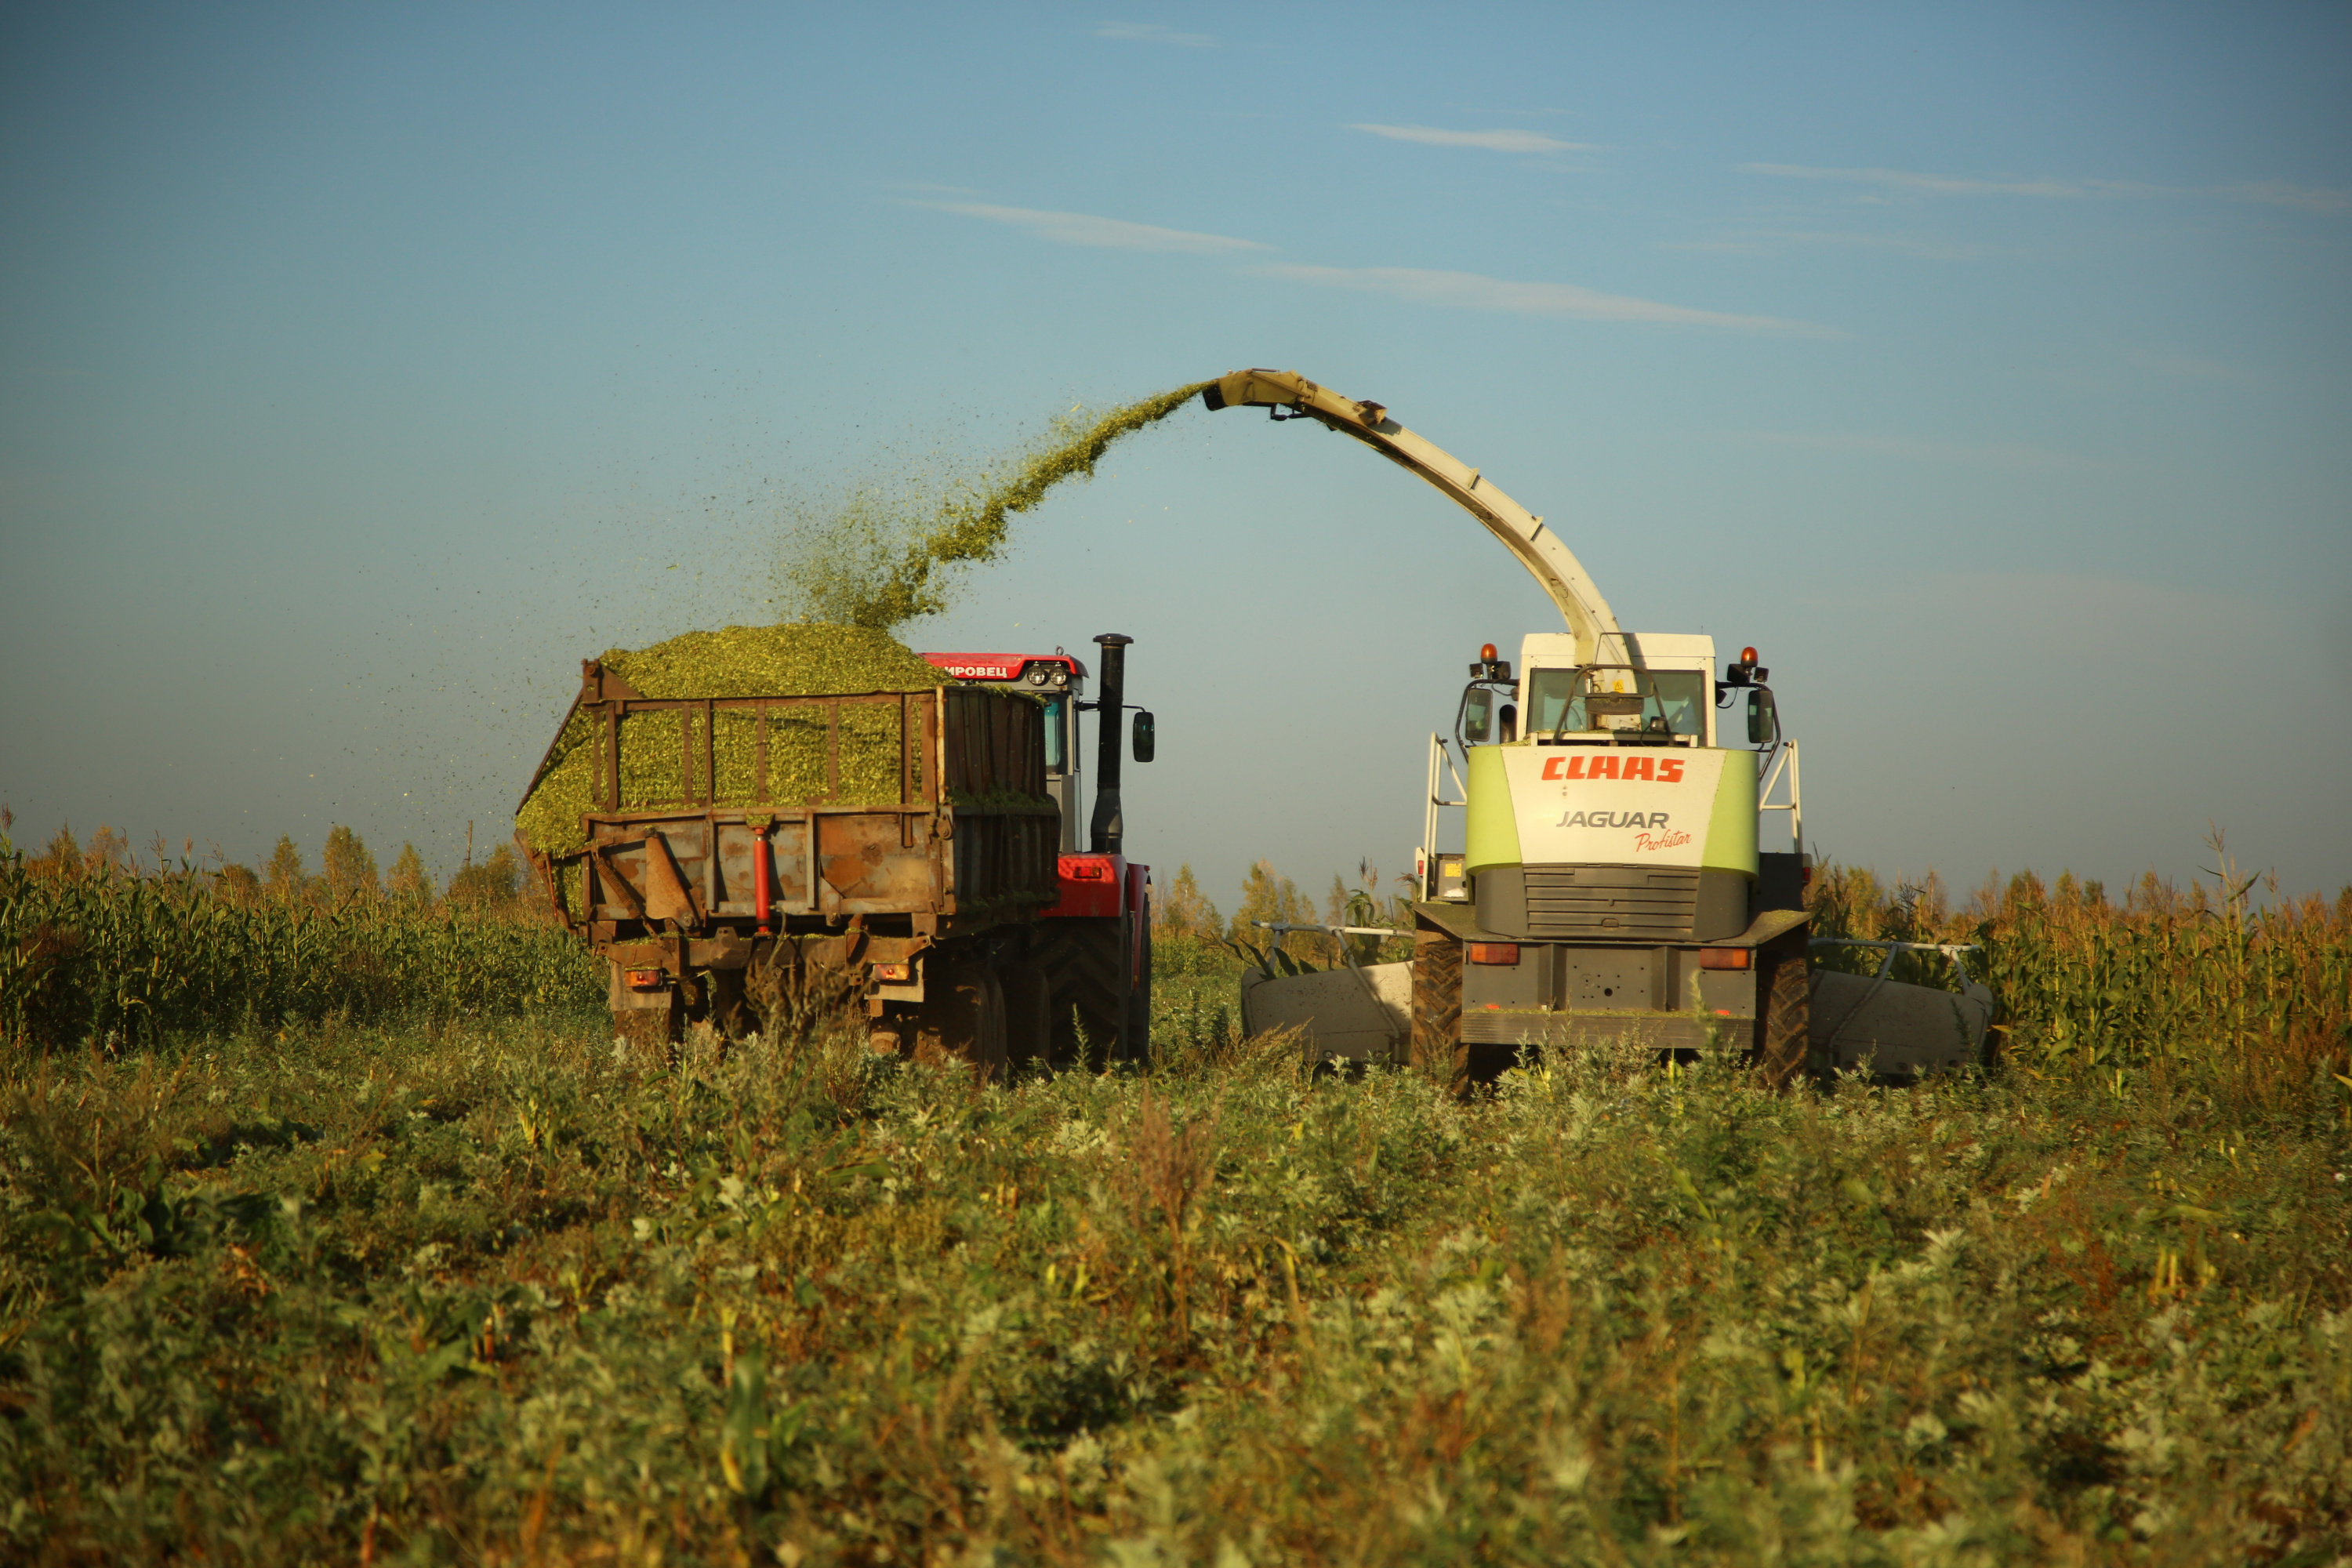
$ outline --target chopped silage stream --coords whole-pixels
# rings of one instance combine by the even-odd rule
[[[1032,510],[1064,479],[1088,478],[1111,445],[1169,416],[1209,384],[1203,381],[1111,409],[1089,421],[1065,416],[1042,442],[937,500],[907,508],[850,505],[791,538],[779,575],[809,618],[777,626],[688,632],[640,650],[609,649],[601,661],[646,699],[789,697],[932,689],[951,679],[889,634],[905,622],[948,608],[951,586],[942,571],[994,561],[1007,539],[1012,515]],[[517,829],[532,848],[560,858],[584,847],[583,816],[596,810],[602,738],[591,715],[573,712],[516,817]],[[620,748],[622,808],[644,808],[684,798],[682,715],[656,710],[625,717]],[[898,715],[891,709],[846,707],[842,710],[840,782],[844,799],[897,799],[898,786]],[[787,801],[825,792],[825,719],[772,711],[768,721],[769,798]],[[711,743],[717,802],[746,806],[755,801],[758,718],[751,713],[721,711],[715,716]]]
[[[941,570],[994,561],[1007,538],[1011,515],[1035,508],[1054,487],[1071,478],[1090,478],[1109,446],[1171,416],[1211,383],[1202,381],[1111,409],[1089,421],[1070,415],[1055,422],[1042,443],[953,487],[945,499],[896,504],[869,496],[845,505],[824,519],[794,530],[779,572],[780,584],[812,619],[884,630],[948,608],[951,595]]]

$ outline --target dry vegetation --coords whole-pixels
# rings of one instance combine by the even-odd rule
[[[1852,1083],[1773,1097],[1730,1075],[1658,1071],[1638,1058],[1532,1058],[1488,1100],[1456,1105],[1411,1073],[1309,1079],[1284,1040],[1235,1040],[1218,978],[1161,985],[1150,1073],[994,1085],[868,1058],[850,1035],[687,1050],[675,1065],[617,1058],[600,1019],[556,1004],[502,1018],[218,1016],[110,1054],[101,1037],[12,1041],[0,1095],[0,1553],[21,1561],[696,1562],[2331,1563],[2352,1552],[2352,1068],[2345,1055],[2352,905],[2254,908],[2217,889],[2108,900],[2020,879],[1958,912],[1849,872],[1818,879],[1822,918],[1858,931],[1969,929],[1994,948],[2011,1030],[2004,1071],[1906,1091]]]

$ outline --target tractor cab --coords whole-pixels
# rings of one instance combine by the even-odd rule
[[[1088,674],[1082,661],[1058,648],[1049,655],[985,652],[925,652],[919,657],[962,681],[1023,691],[1040,700],[1045,708],[1045,756],[1047,793],[1061,809],[1061,853],[1079,852],[1076,710]]]

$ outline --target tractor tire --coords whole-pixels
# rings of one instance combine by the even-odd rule
[[[1423,928],[1416,931],[1412,984],[1412,1028],[1411,1058],[1413,1067],[1440,1083],[1451,1094],[1460,1098],[1469,1091],[1469,1061],[1461,1036],[1463,946],[1452,934]]]
[[[757,1030],[757,1020],[747,996],[746,972],[741,969],[715,969],[708,973],[708,984],[709,996],[709,1019],[723,1039],[740,1041]]]
[[[1004,991],[994,971],[982,963],[967,963],[941,965],[924,1002],[916,1009],[914,1059],[934,1066],[954,1058],[971,1063],[984,1079],[1002,1079],[1007,1069]]]
[[[627,985],[624,967],[611,963],[608,995],[615,1037],[630,1059],[643,1066],[672,1066],[684,1034],[685,1012],[678,986],[673,984],[657,990],[635,991]]]
[[[1776,1091],[1788,1089],[1810,1066],[1810,977],[1807,956],[1807,927],[1801,927],[1759,949],[1757,1071],[1763,1083]]]
[[[1056,1069],[1104,1070],[1119,1048],[1129,986],[1123,917],[1081,917],[1041,921],[1035,959],[1047,976],[1051,993],[1050,1060]]]
[[[1126,950],[1140,958],[1129,992],[1126,1022],[1121,1042],[1121,1058],[1142,1066],[1151,1060],[1150,1039],[1152,966],[1150,899],[1147,891],[1142,906],[1129,917],[1140,937]]]
[[[1054,1067],[1052,988],[1046,970],[1034,960],[1011,963],[1000,972],[1005,1001],[1007,1054],[1010,1067],[1017,1073],[1034,1067],[1049,1070]]]

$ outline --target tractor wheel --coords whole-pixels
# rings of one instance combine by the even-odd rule
[[[1139,936],[1127,951],[1139,953],[1139,963],[1129,991],[1125,1029],[1121,1040],[1121,1055],[1127,1060],[1142,1066],[1151,1060],[1150,1039],[1152,963],[1150,903],[1148,891],[1141,908],[1129,918],[1139,928]]]
[[[1106,917],[1059,918],[1040,922],[1035,959],[1049,979],[1051,993],[1051,1060],[1055,1069],[1103,1070],[1118,1049],[1128,990],[1123,919]]]
[[[642,1065],[668,1067],[674,1059],[677,1046],[683,1039],[684,1013],[678,987],[673,984],[656,990],[638,991],[627,986],[625,970],[617,963],[610,964],[609,998],[615,1038],[623,1043],[629,1058]]]
[[[1004,991],[995,973],[984,964],[968,963],[942,965],[915,1018],[915,1060],[936,1065],[951,1057],[970,1062],[984,1079],[1002,1079],[1007,1064]]]
[[[1052,988],[1045,968],[1031,960],[1009,963],[1000,972],[1005,1004],[1007,1052],[1010,1065],[1016,1071],[1034,1067],[1051,1068],[1053,1042]]]
[[[1412,1060],[1414,1067],[1443,1084],[1450,1093],[1459,1096],[1468,1092],[1468,1059],[1461,1038],[1462,943],[1449,933],[1424,928],[1416,931],[1412,984]]]
[[[1759,951],[1758,1002],[1759,1027],[1757,1067],[1763,1082],[1776,1090],[1788,1089],[1807,1068],[1810,1047],[1810,976],[1808,969],[1806,927],[1772,941]]]
[[[747,997],[746,972],[741,969],[718,969],[709,972],[709,1020],[722,1037],[731,1040],[742,1040],[757,1029],[757,1021]]]

